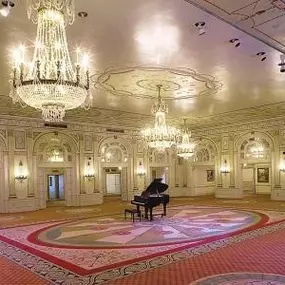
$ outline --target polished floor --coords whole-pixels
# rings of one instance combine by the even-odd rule
[[[130,284],[134,285],[153,284],[161,285],[218,284],[235,284],[244,285],[249,284],[272,285],[285,284],[285,245],[283,237],[285,233],[285,202],[275,202],[270,200],[268,196],[248,196],[241,200],[218,200],[212,197],[180,198],[172,198],[166,219],[156,218],[152,223],[138,220],[133,224],[130,219],[124,220],[123,210],[131,204],[112,197],[105,200],[104,204],[91,207],[71,208],[54,205],[46,209],[31,213],[2,214],[0,218],[1,226],[0,232],[1,266],[0,284],[60,284],[64,285],[87,284]],[[21,276],[11,273],[16,271],[21,272]]]

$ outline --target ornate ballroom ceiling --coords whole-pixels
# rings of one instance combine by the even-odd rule
[[[193,128],[209,128],[217,126],[282,117],[285,113],[285,94],[284,90],[285,74],[280,72],[280,53],[285,50],[285,11],[277,7],[277,1],[269,0],[145,0],[122,0],[118,1],[108,0],[76,0],[76,11],[88,11],[88,18],[77,18],[75,23],[67,29],[70,50],[74,51],[78,45],[86,49],[92,56],[93,75],[92,80],[94,84],[92,108],[88,111],[80,110],[68,111],[65,121],[79,122],[133,128],[141,127],[154,121],[149,111],[157,95],[155,85],[162,84],[162,97],[166,100],[169,107],[169,120],[175,123],[182,123],[182,118],[189,118],[187,122]],[[11,49],[20,43],[32,48],[36,30],[34,25],[27,19],[24,0],[17,1],[8,18],[0,17],[0,68],[1,72],[0,83],[0,115],[41,118],[40,113],[28,108],[23,109],[18,105],[14,105],[8,96],[9,92],[10,61],[9,56]],[[201,21],[206,22],[205,34],[199,35],[195,23]],[[230,43],[230,39],[239,39],[240,46]],[[255,54],[265,52],[266,60],[261,61],[261,57]]]

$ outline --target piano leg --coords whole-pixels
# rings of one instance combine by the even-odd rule
[[[150,211],[150,221],[154,220],[153,219],[153,210],[152,212],[153,208],[151,206]]]
[[[141,216],[140,205],[136,205],[137,207],[137,212],[139,217],[141,218]]]
[[[148,219],[148,207],[145,207],[145,219]]]
[[[166,216],[166,204],[163,204],[163,216]]]

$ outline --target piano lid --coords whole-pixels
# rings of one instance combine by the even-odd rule
[[[164,183],[160,182],[162,181],[162,178],[155,178],[150,184],[145,191],[146,192],[150,194],[154,194],[161,193],[165,192],[168,188],[168,185]]]

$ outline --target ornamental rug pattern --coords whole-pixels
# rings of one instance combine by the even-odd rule
[[[98,218],[65,223],[47,223],[16,228],[11,228],[0,230],[0,250],[1,254],[26,267],[50,281],[62,284],[99,284],[119,278],[201,254],[250,238],[272,232],[285,227],[285,223],[280,221],[285,219],[285,213],[271,212],[254,212],[241,210],[221,209],[210,207],[203,207],[186,206],[170,208],[167,219],[156,219],[153,223],[145,222],[131,223],[123,220],[119,217],[112,217],[107,220]],[[68,231],[69,227],[75,227],[77,232],[83,231],[81,227],[90,228],[90,224],[95,233],[86,233],[86,235],[73,235],[62,235]],[[136,230],[147,227],[150,232],[144,240],[142,233],[136,235]],[[127,236],[132,238],[115,241],[117,239],[109,238],[106,242],[106,237],[113,237],[118,231],[122,234],[117,237]],[[158,236],[154,242],[150,242],[149,235]],[[87,247],[83,246],[85,238],[91,234],[92,238],[87,239]],[[53,240],[57,241],[63,238],[63,244],[54,244]],[[197,235],[197,227],[203,237]],[[177,227],[172,223],[177,218]],[[189,227],[193,230],[193,234],[188,231]],[[93,237],[94,242],[93,246],[90,245]],[[97,235],[103,230],[104,235]],[[124,222],[126,229],[121,227]],[[187,237],[180,235],[187,233]],[[78,241],[73,237],[78,236]],[[106,231],[105,225],[109,225]],[[182,226],[186,226],[186,230]]]
[[[234,273],[211,276],[198,280],[189,284],[190,285],[284,285],[285,283],[285,276],[281,275],[274,274],[254,273],[248,272],[244,272],[242,273]]]

